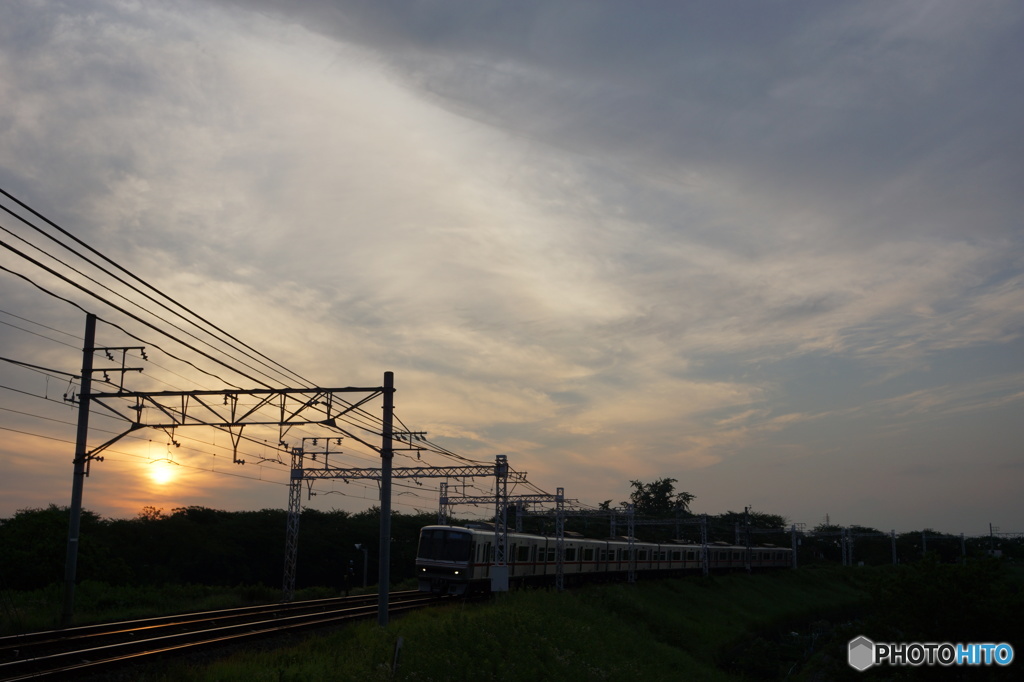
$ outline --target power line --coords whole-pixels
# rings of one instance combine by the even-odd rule
[[[123,294],[114,290],[105,284],[86,274],[80,270],[53,255],[44,251],[40,248],[4,227],[0,225],[0,230],[6,232],[30,247],[48,257],[89,281],[123,300],[127,303],[135,306],[143,310],[146,310],[143,305],[135,301],[130,300]],[[147,310],[154,317],[160,321],[187,335],[196,341],[205,345],[211,349],[219,353],[223,353],[223,350],[214,346],[208,342],[183,329],[174,323],[152,312]],[[114,278],[138,292],[143,294],[146,298],[160,305],[166,309],[166,307],[158,301],[154,300],[149,296],[121,280],[115,276]],[[251,370],[253,370],[269,379],[273,378],[243,362],[242,365]],[[12,251],[10,246],[0,241],[0,244]],[[10,212],[6,207],[0,206],[4,210]],[[86,261],[95,266],[92,261],[85,259]],[[14,251],[20,255],[25,256],[16,250]],[[101,299],[111,305],[107,300]],[[111,274],[104,270],[105,274]],[[181,339],[177,339],[181,343]]]
[[[74,445],[74,441],[40,434],[34,433],[12,428],[0,426],[0,430],[2,430],[35,437]]]
[[[243,347],[268,361],[282,370],[287,374],[304,382],[308,385],[314,385],[310,381],[241,341],[175,299],[157,289],[137,276],[70,233],[45,216],[12,195],[2,188],[0,188],[2,194],[61,233],[142,285],[173,304],[190,315],[203,322]],[[29,221],[20,216],[16,216],[22,221],[65,248],[91,263],[88,259],[41,230]],[[201,329],[194,321],[189,320],[179,313],[173,311],[164,304],[158,303],[164,308]],[[135,291],[139,290],[129,284],[124,283]],[[153,302],[157,301],[140,291]],[[117,280],[124,282],[114,275]],[[252,355],[248,357],[255,359]],[[17,215],[9,211],[13,215]]]
[[[174,335],[159,329],[152,324],[127,311],[95,293],[87,289],[6,243],[0,241],[0,245],[66,282],[105,303],[109,306],[135,320],[213,361],[243,376],[259,383],[263,383],[242,371],[223,362],[198,349]],[[177,357],[155,344],[149,343],[172,357],[226,383],[224,379],[202,369],[190,362]],[[136,335],[132,334],[122,327],[107,320],[102,320],[108,324],[118,329],[130,337],[144,343],[148,343]],[[56,296],[28,277],[5,268],[4,269],[21,277],[47,293]],[[346,418],[345,422],[379,435],[365,424]],[[364,412],[365,417],[376,420],[376,418]]]
[[[5,211],[45,237],[59,245],[106,275],[200,330],[211,337],[236,351],[241,349],[212,332],[209,328],[213,329],[287,373],[296,377],[307,383],[311,383],[283,365],[262,354],[196,313],[176,300],[157,289],[73,235],[69,233],[58,225],[0,188],[0,193],[42,220],[47,224],[114,267],[158,296],[170,302],[180,310],[175,310],[117,275],[41,228],[30,220],[3,206]],[[153,330],[209,360],[245,378],[262,383],[233,364],[228,363],[201,350],[174,334],[158,328],[153,324],[126,310],[28,255],[8,244],[0,242],[2,246],[53,276],[80,290],[133,320]],[[360,407],[356,407],[346,413],[343,423],[379,436],[381,432],[378,426],[381,422],[380,418],[367,412]],[[157,344],[142,339],[121,326],[104,319],[107,324],[117,329],[129,337],[163,352],[175,360],[186,364],[208,376],[230,385],[222,378],[164,349]],[[422,451],[463,462],[480,464],[480,460],[467,458],[424,438]],[[127,298],[124,294],[117,292],[69,264],[49,254],[45,254],[60,264],[117,296],[131,305],[142,308],[140,304]],[[83,308],[73,301],[48,290],[28,276],[0,266],[4,270],[28,282],[48,295],[64,301],[85,312]],[[218,353],[224,353],[222,349],[217,347],[161,317],[153,315],[158,319]],[[38,251],[42,250],[4,227],[4,230]],[[269,369],[273,368],[246,351],[240,351],[246,356],[257,361]],[[269,375],[243,362],[243,366],[260,374],[269,379]],[[362,441],[338,426],[338,430],[361,443]],[[206,329],[194,320],[199,320],[210,327]],[[185,316],[179,311],[184,311],[194,319]],[[170,372],[166,367],[160,367],[164,370]],[[372,445],[370,450],[377,450]],[[360,453],[359,457],[367,457]]]
[[[59,374],[74,378],[78,378],[80,376],[59,370],[47,368],[16,360],[4,357],[0,357],[0,361],[3,361],[47,374]]]
[[[64,335],[77,340],[78,336],[69,332],[64,331],[41,323],[5,310],[0,309],[0,313],[2,313],[23,321],[39,326]]]
[[[72,348],[76,346],[53,338],[24,328],[6,321],[0,320],[0,324],[4,325],[35,336]]]

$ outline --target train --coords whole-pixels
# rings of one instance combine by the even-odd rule
[[[504,567],[494,566],[494,529],[445,525],[431,525],[421,528],[416,560],[418,590],[435,594],[466,595],[490,590],[494,579],[504,590],[506,582],[512,586],[554,583],[557,571],[557,540],[553,537],[515,532],[507,533],[506,559]],[[567,532],[563,540],[562,580],[568,585],[590,580],[619,580],[627,577],[631,569],[638,576],[667,577],[702,573],[704,569],[703,550],[705,546],[683,542],[653,543],[625,538],[591,539]],[[768,545],[749,547],[716,542],[706,545],[708,569],[714,571],[744,569],[759,570],[792,567],[792,549]],[[634,556],[630,557],[631,543]]]

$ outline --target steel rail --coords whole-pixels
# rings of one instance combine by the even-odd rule
[[[180,654],[206,647],[244,641],[286,632],[329,626],[376,615],[377,595],[362,595],[354,597],[240,608],[73,628],[0,638],[0,680],[8,681],[88,675],[119,664],[169,654]],[[437,598],[415,591],[391,593],[392,612],[402,612],[438,603]]]

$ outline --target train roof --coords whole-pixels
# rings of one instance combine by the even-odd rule
[[[471,522],[464,526],[451,524],[443,525],[433,524],[422,527],[421,530],[434,529],[457,530],[489,534],[494,532],[494,525],[486,522]],[[620,536],[600,538],[587,538],[576,532],[567,531],[564,536],[566,540],[577,541],[607,542],[618,544],[627,544],[631,541],[629,536]],[[703,546],[697,542],[676,539],[661,543],[643,540],[633,537],[632,542],[638,545],[673,546],[681,548],[694,548],[699,549]],[[711,549],[747,550],[747,546],[732,544],[722,541],[716,541],[706,544]],[[510,530],[507,535],[511,538],[534,538],[553,539],[554,535],[546,535]],[[761,545],[752,545],[749,549],[768,549],[780,551],[792,552],[790,548],[767,544]]]

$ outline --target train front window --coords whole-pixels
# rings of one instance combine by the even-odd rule
[[[471,535],[463,532],[439,529],[424,529],[421,534],[418,554],[418,558],[451,561],[466,561],[470,560],[471,544]]]

